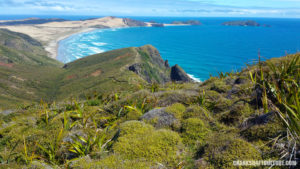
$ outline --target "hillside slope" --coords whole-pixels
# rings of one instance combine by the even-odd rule
[[[80,83],[74,90],[93,81],[88,78],[101,78],[108,79],[112,74],[116,80],[106,84],[100,81],[95,84],[101,89],[102,84],[106,92],[94,92],[90,94],[84,100],[69,99],[64,102],[47,103],[43,102],[13,111],[7,111],[0,114],[0,161],[3,168],[70,168],[74,169],[95,168],[149,169],[154,168],[218,168],[222,169],[235,168],[233,161],[242,160],[295,160],[299,163],[300,153],[297,148],[300,144],[298,139],[299,131],[290,127],[299,124],[300,65],[300,54],[290,55],[280,58],[276,58],[244,68],[241,72],[231,73],[220,73],[219,77],[213,77],[202,83],[179,83],[149,84],[134,72],[126,70],[131,64],[142,63],[135,60],[141,51],[153,51],[151,45],[139,48],[129,48],[92,56],[80,60],[66,65],[61,77],[65,77],[77,73],[79,78],[71,78],[75,84]],[[125,80],[127,85],[130,77],[134,78],[132,82],[141,86],[135,89],[117,91],[109,88],[115,89]],[[261,168],[257,166],[242,166],[239,168]],[[117,59],[128,61],[127,65]],[[300,168],[298,164],[290,168]],[[72,86],[65,86],[64,91]],[[163,71],[167,69],[162,67]]]
[[[10,31],[6,29],[0,29],[0,62],[3,63],[19,63],[23,64],[40,65],[44,65],[59,66],[62,64],[61,63],[53,59],[49,58],[41,43],[36,40],[25,34]]]
[[[63,66],[63,64],[46,56],[46,53],[39,42],[26,35],[5,30],[0,30],[0,63],[0,92],[0,109],[12,108],[25,103],[38,102],[42,99],[48,101],[62,100],[72,96],[83,98],[88,94],[93,92],[104,93],[122,91],[128,91],[137,90],[141,84],[152,83],[165,83],[172,80],[171,75],[172,71],[168,64],[161,57],[158,51],[153,46],[149,45],[141,47],[135,47],[116,50],[94,55],[83,58],[67,64]],[[175,73],[182,75],[186,75],[183,70]],[[180,79],[172,79],[176,81],[180,81]]]

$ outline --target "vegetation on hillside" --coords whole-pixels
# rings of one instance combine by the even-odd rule
[[[202,83],[180,83],[150,84],[132,72],[112,69],[125,63],[120,60],[133,60],[132,55],[126,55],[127,52],[132,52],[138,48],[129,48],[125,50],[118,50],[108,54],[97,55],[66,65],[61,75],[61,79],[70,78],[60,81],[62,87],[60,92],[69,96],[69,92],[82,89],[80,85],[92,89],[85,92],[85,100],[78,97],[70,98],[62,102],[46,102],[42,101],[24,106],[14,111],[0,114],[0,160],[2,168],[20,168],[24,167],[35,168],[234,168],[233,161],[238,160],[296,160],[299,155],[296,150],[299,145],[299,92],[300,78],[299,74],[300,54],[290,55],[280,58],[273,59],[250,66],[237,73],[220,73],[220,77],[213,77]],[[100,82],[103,77],[103,82],[99,83],[91,78],[98,78]],[[246,166],[251,169],[258,166]],[[123,85],[122,81],[130,82]]]

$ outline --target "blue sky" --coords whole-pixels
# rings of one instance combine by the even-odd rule
[[[102,16],[106,15],[123,16],[201,16],[216,17],[214,16],[225,17],[287,17],[300,18],[300,0],[0,0],[0,14],[4,14],[8,15],[17,14],[52,15],[97,15]]]

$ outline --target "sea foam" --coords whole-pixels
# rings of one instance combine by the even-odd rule
[[[105,51],[96,47],[89,47],[88,49],[94,53],[92,54],[102,53]]]
[[[107,43],[101,42],[92,42],[93,45],[98,46],[102,46],[107,45]]]
[[[188,74],[187,74],[190,78],[196,82],[201,82],[200,78],[195,77],[194,75]]]

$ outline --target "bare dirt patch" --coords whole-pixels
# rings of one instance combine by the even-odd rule
[[[117,57],[113,60],[116,61],[126,57],[130,56],[130,54],[128,53],[125,54]]]
[[[13,67],[13,64],[9,64],[1,62],[0,61],[0,66],[11,68]]]
[[[92,75],[90,76],[97,77],[100,75],[101,75],[102,71],[100,69],[96,71],[90,74]]]

